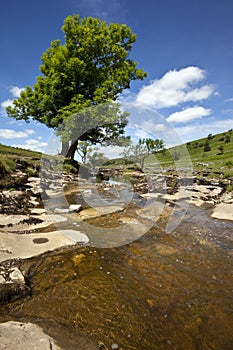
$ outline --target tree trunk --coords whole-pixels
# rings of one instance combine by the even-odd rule
[[[77,149],[78,144],[78,140],[74,140],[76,141],[72,142],[71,146],[70,146],[66,155],[66,158],[74,159],[74,156]]]
[[[69,149],[69,142],[62,141],[62,146],[61,153],[60,154],[65,157],[66,157],[67,153]]]

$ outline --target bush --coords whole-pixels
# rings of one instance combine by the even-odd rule
[[[204,152],[208,152],[211,151],[211,148],[208,141],[206,141],[204,145],[204,150],[203,148]]]

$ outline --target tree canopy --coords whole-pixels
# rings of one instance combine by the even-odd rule
[[[129,88],[131,81],[144,78],[146,74],[143,70],[137,68],[137,63],[128,56],[137,37],[129,27],[123,24],[112,23],[108,24],[100,19],[91,17],[81,18],[77,15],[73,15],[66,18],[62,27],[64,34],[64,42],[57,40],[52,41],[50,47],[42,54],[40,70],[42,74],[36,78],[36,83],[32,86],[27,86],[25,90],[21,92],[20,97],[13,102],[13,106],[7,108],[8,116],[16,119],[30,121],[31,118],[42,123],[51,128],[56,129],[71,115],[88,107],[117,100],[120,93],[125,89]],[[122,122],[120,121],[118,126],[121,134],[127,122],[125,118]],[[92,138],[94,141],[98,142],[99,133],[96,131]],[[86,140],[90,140],[91,136],[86,133]],[[76,141],[69,139],[69,146]],[[107,128],[111,128],[110,122]],[[114,134],[117,136],[117,129]]]

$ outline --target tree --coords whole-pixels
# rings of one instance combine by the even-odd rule
[[[224,141],[226,142],[224,143],[229,143],[231,141],[231,137],[230,134],[227,134],[225,137]]]
[[[222,154],[224,153],[224,148],[223,144],[221,144],[218,149],[219,149],[221,155]]]
[[[40,67],[41,74],[37,79],[36,83],[31,87],[27,86],[25,90],[21,92],[20,97],[13,102],[13,106],[7,108],[8,116],[16,119],[30,121],[31,118],[42,123],[51,128],[56,129],[73,114],[76,114],[88,107],[117,100],[120,93],[125,89],[129,88],[131,81],[144,78],[147,74],[142,70],[137,68],[137,63],[128,57],[137,36],[124,24],[107,24],[99,19],[90,17],[81,19],[77,14],[66,18],[62,29],[65,35],[64,44],[59,40],[53,41],[48,49],[42,54],[42,63]],[[101,142],[104,128],[106,133],[113,129],[114,136],[122,135],[127,122],[125,118],[121,119],[118,112],[119,123],[106,122],[106,128],[102,125],[101,131],[97,126],[95,131],[91,131],[93,136],[86,132],[82,137],[82,141]],[[68,138],[68,134],[61,134],[63,147],[62,154],[72,158],[77,147],[77,139]]]
[[[164,148],[164,141],[162,140],[157,140],[159,139],[154,140],[149,138],[139,139],[137,144],[131,144],[130,146],[126,147],[122,153],[124,157],[133,159],[135,162],[139,163],[141,170],[143,170],[144,166],[145,159],[149,154],[154,153],[159,150]]]
[[[85,164],[87,159],[88,154],[92,152],[93,151],[93,147],[91,147],[91,143],[87,141],[80,141],[78,145],[78,150],[77,150],[79,155],[80,155],[81,158],[83,163]]]
[[[110,159],[108,158],[103,154],[105,153],[95,151],[95,152],[92,153],[88,155],[88,162],[90,165],[95,167],[96,166],[102,166]]]
[[[208,140],[206,140],[204,144],[204,149],[203,147],[204,152],[208,152],[212,149],[211,148],[209,144]]]

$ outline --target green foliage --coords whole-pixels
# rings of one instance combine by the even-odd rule
[[[203,147],[204,152],[208,152],[212,149],[211,148],[209,144],[209,142],[207,139],[206,142],[204,144],[204,149]]]
[[[218,149],[219,149],[221,155],[222,154],[224,153],[224,146],[221,144]]]
[[[54,40],[51,45],[43,54],[40,69],[42,75],[38,77],[33,87],[27,86],[18,99],[14,100],[13,107],[7,107],[8,116],[16,119],[29,121],[31,117],[51,128],[57,128],[73,114],[77,114],[82,110],[90,106],[116,100],[123,90],[129,88],[131,81],[144,78],[147,74],[142,70],[137,68],[137,63],[128,57],[137,36],[124,24],[109,24],[97,18],[88,17],[83,19],[76,15],[66,17],[62,29],[65,36],[65,42],[61,44],[60,40]],[[112,127],[117,134],[117,126],[107,122],[106,134]],[[98,143],[99,130],[91,138]],[[86,132],[86,140],[84,136],[82,141],[92,141]],[[126,124],[119,123],[120,133]],[[66,142],[69,135],[64,133],[62,137]],[[75,140],[69,138],[70,146]]]
[[[78,144],[78,154],[79,154],[81,158],[83,163],[85,164],[86,162],[87,157],[88,153],[92,152],[93,151],[93,147],[91,147],[91,145],[89,141],[80,141]]]
[[[229,143],[231,141],[231,137],[230,134],[227,134],[225,137],[225,138],[224,142],[227,143]]]
[[[95,151],[96,152],[92,152],[94,153],[88,155],[88,164],[90,164],[90,165],[95,167],[96,166],[101,166],[105,165],[108,160],[109,160],[103,153]]]

